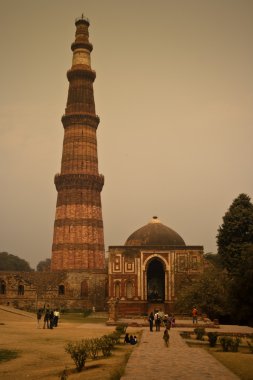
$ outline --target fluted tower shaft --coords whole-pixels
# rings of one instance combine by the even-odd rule
[[[75,21],[76,29],[75,40],[71,46],[73,53],[72,67],[67,73],[69,84],[68,97],[65,112],[62,118],[62,122],[64,129],[64,136],[61,167],[61,173],[55,176],[55,185],[58,193],[55,218],[51,268],[53,271],[62,270],[104,269],[105,262],[104,255],[104,240],[101,201],[101,193],[105,178],[98,171],[97,141],[96,132],[99,122],[99,118],[96,114],[93,90],[93,83],[97,74],[91,69],[90,54],[93,48],[89,40],[89,21],[83,17]]]

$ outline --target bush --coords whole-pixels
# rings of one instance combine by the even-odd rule
[[[87,339],[86,343],[87,351],[88,356],[93,360],[98,358],[98,354],[100,349],[100,340],[99,338],[95,338],[93,339]]]
[[[114,345],[119,344],[120,339],[121,335],[121,334],[116,331],[108,335],[108,336],[112,341]]]
[[[251,341],[250,343],[247,339],[247,343],[250,350],[250,354],[251,352],[253,355],[253,345]]]
[[[83,312],[83,314],[84,318],[88,317],[92,312],[92,310],[90,309],[85,309]]]
[[[194,333],[196,334],[196,339],[198,340],[202,340],[204,335],[205,335],[205,328],[201,327],[198,327],[194,329]]]
[[[224,352],[232,351],[233,352],[238,352],[239,342],[240,344],[240,339],[239,337],[235,337],[227,336],[229,337],[223,336],[219,338],[219,340],[221,344],[223,351]]]
[[[84,369],[86,359],[88,355],[87,341],[83,340],[79,342],[70,342],[66,345],[65,350],[66,352],[70,354],[76,366],[78,372],[82,371],[83,367]]]
[[[235,337],[231,339],[233,340],[232,341],[230,347],[231,347],[231,351],[234,352],[238,352],[238,348],[241,341],[239,337]]]
[[[207,334],[210,347],[215,347],[216,345],[217,340],[218,336],[217,332],[208,332]]]
[[[120,335],[125,334],[126,332],[126,330],[128,326],[127,324],[123,324],[116,326],[116,332],[120,333]]]
[[[100,338],[99,343],[100,349],[102,350],[103,356],[107,357],[111,355],[111,352],[114,346],[113,340],[107,335],[104,335],[104,336]]]

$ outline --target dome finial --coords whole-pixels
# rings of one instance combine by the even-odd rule
[[[153,216],[150,222],[151,223],[160,223],[160,221],[157,216]]]

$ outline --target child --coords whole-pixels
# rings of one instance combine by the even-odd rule
[[[166,346],[168,347],[169,339],[170,338],[167,326],[164,331],[163,338]]]

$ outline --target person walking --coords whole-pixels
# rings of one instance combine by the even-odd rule
[[[166,346],[168,347],[169,339],[170,338],[167,326],[164,331],[163,338]]]
[[[153,326],[154,316],[152,311],[149,316],[149,320],[148,318],[149,322],[150,331],[152,332],[153,330]]]

